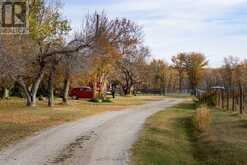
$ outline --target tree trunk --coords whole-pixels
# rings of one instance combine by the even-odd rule
[[[179,89],[180,93],[184,92],[182,90],[182,86],[183,80],[182,73],[179,73]]]
[[[222,90],[221,93],[221,106],[223,110],[225,107],[225,99],[224,90]]]
[[[192,86],[192,95],[195,96],[197,95],[197,91],[195,86]]]
[[[98,98],[97,85],[97,81],[94,81],[93,84],[93,99],[97,99]]]
[[[101,99],[105,99],[105,74],[102,74],[99,79],[99,98]]]
[[[124,96],[130,95],[131,93],[131,87],[127,86],[123,86],[122,88],[124,93]]]
[[[239,91],[240,89],[240,114],[243,114],[244,110],[244,89],[242,85],[240,83],[239,89],[240,87]]]
[[[229,112],[230,108],[230,91],[228,87],[227,89],[227,109]]]
[[[3,99],[8,99],[9,97],[9,92],[8,88],[3,88]]]
[[[128,89],[124,89],[124,95],[127,96],[129,94]]]
[[[32,86],[31,93],[31,105],[29,106],[36,106],[36,98],[39,87],[42,80],[44,76],[44,72],[45,71],[41,70],[39,75],[37,77],[35,81]]]
[[[44,67],[41,67],[41,68],[38,75],[37,76],[32,85],[32,87],[30,91],[27,86],[23,80],[22,78],[18,78],[17,82],[22,88],[23,89],[26,96],[27,102],[27,106],[36,106],[36,96],[41,82],[44,76],[45,70],[44,72]]]
[[[233,88],[232,93],[232,111],[235,112],[235,92]]]
[[[32,98],[31,94],[28,89],[24,82],[22,80],[18,80],[17,82],[22,88],[23,89],[26,96],[26,105],[30,107],[31,105],[32,107]]]
[[[64,81],[63,96],[63,103],[68,104],[68,99],[70,84],[70,80],[67,76],[67,79],[66,77]]]
[[[55,78],[56,66],[54,65],[52,65],[50,72],[48,83],[48,106],[51,107],[54,105],[54,82]]]

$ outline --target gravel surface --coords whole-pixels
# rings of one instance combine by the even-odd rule
[[[36,135],[37,136],[30,137],[16,144],[1,152],[0,153],[0,165],[127,165],[131,147],[138,138],[138,134],[147,118],[153,114],[161,110],[179,103],[181,101],[175,100],[162,101],[154,102],[117,112],[109,112],[99,115],[85,118],[75,122],[64,124],[54,128],[49,129]]]

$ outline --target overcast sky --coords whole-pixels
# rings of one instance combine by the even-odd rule
[[[246,57],[247,59],[247,0],[89,0],[66,0],[64,8],[65,16],[71,21],[73,29],[78,29],[85,15],[92,12],[104,10],[110,17],[125,17],[135,21],[142,26],[145,34],[145,44],[150,47],[153,55],[156,58],[164,59],[169,63],[171,56],[183,51],[196,51],[204,53],[210,61],[210,66],[215,67],[221,65],[223,62],[223,58],[230,55],[237,56],[242,59]]]

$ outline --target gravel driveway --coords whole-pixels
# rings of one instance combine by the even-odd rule
[[[17,144],[10,147],[4,151],[0,152],[0,165],[77,165],[128,165],[129,152],[132,146],[138,138],[138,134],[144,123],[146,118],[159,111],[179,103],[179,100],[167,100],[163,101],[154,102],[117,112],[109,112],[99,115],[85,118],[75,122],[64,124],[60,126],[52,128],[38,134],[38,135],[28,138]]]

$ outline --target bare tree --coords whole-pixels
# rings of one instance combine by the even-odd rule
[[[145,74],[142,74],[142,68],[143,70],[146,64],[146,58],[150,56],[150,53],[148,49],[144,47],[141,47],[131,51],[134,54],[130,54],[130,56],[123,57],[117,64],[117,74],[118,74],[117,78],[121,86],[125,96],[131,94],[131,90],[135,87],[133,86],[139,85],[144,82],[144,78]]]
[[[61,68],[64,79],[63,82],[63,93],[62,98],[64,103],[67,104],[68,104],[68,98],[71,81],[77,77],[77,75],[81,75],[81,74],[86,72],[86,68],[89,68],[88,64],[89,64],[87,56],[87,50],[80,50],[82,51],[72,53],[68,53],[63,56],[60,63],[60,68]]]
[[[126,32],[121,35],[119,35],[119,40],[118,38],[117,46],[118,50],[122,57],[122,58],[117,61],[116,65],[117,77],[118,81],[120,84],[124,93],[124,95],[127,95],[131,93],[131,89],[136,85],[142,81],[141,78],[142,75],[137,73],[144,67],[145,60],[150,54],[149,49],[145,47],[142,45],[143,41],[143,35],[141,27],[131,21],[126,19],[121,19],[123,20],[117,20],[116,19],[115,24],[119,26],[119,32],[123,31]]]

